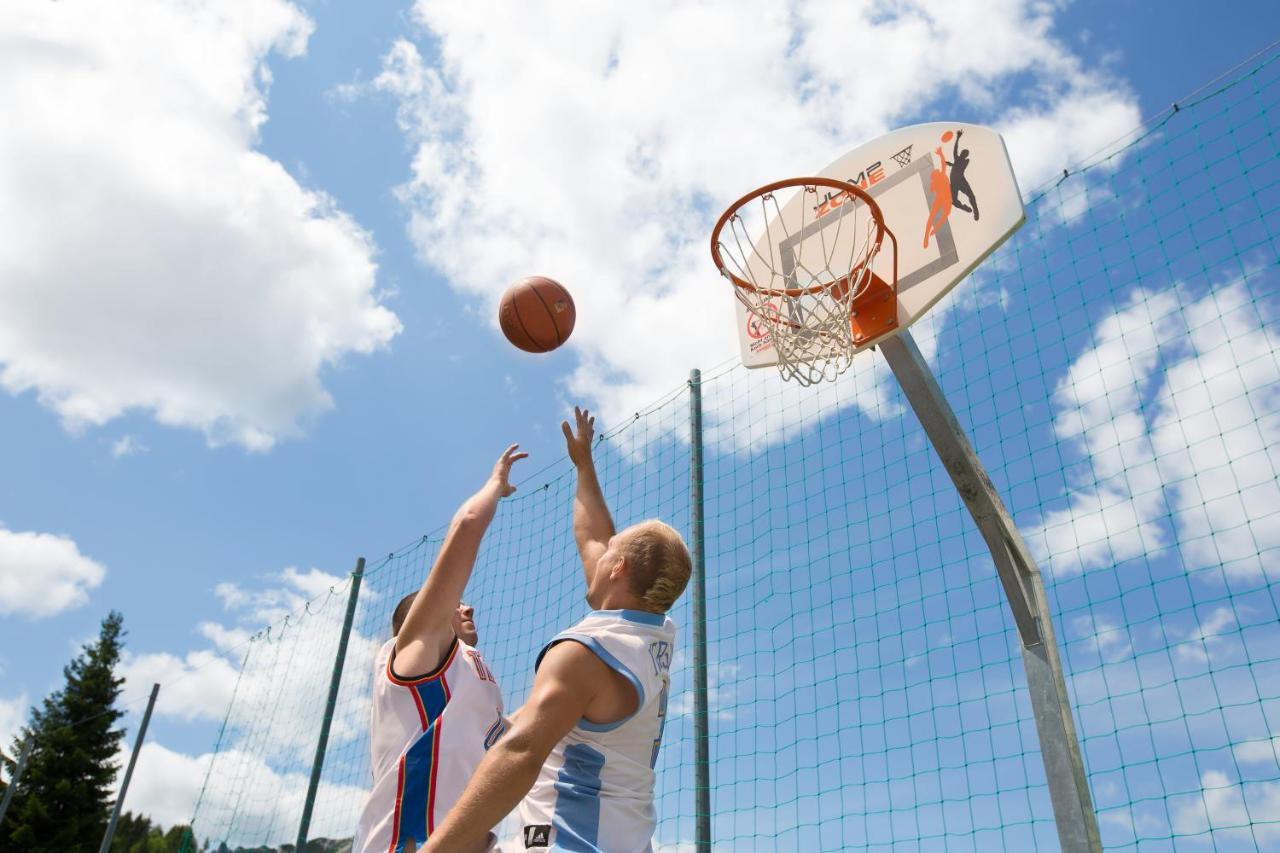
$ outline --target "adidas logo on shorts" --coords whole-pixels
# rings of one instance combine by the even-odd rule
[[[548,848],[550,843],[551,825],[528,825],[524,827],[524,844],[526,849],[537,847]]]

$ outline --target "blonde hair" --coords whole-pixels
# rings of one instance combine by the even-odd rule
[[[659,520],[648,520],[635,525],[626,531],[625,539],[620,548],[626,562],[632,592],[641,598],[648,609],[664,613],[672,607],[684,590],[690,577],[692,566],[690,554],[680,534],[673,528]]]

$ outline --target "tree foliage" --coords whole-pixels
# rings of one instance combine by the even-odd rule
[[[115,726],[123,712],[115,706],[124,680],[114,674],[121,655],[124,634],[122,616],[114,611],[103,620],[99,637],[64,668],[65,685],[45,698],[39,707],[31,709],[29,720],[8,751],[12,757],[20,753],[22,738],[31,736],[35,745],[0,831],[0,853],[26,853],[96,849],[105,830],[115,792],[116,759],[124,732]],[[10,774],[13,770],[13,759],[6,759]]]

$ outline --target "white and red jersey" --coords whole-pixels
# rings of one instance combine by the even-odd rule
[[[674,650],[676,627],[671,619],[663,615],[633,610],[600,610],[553,638],[540,655],[559,642],[577,642],[594,652],[605,664],[626,678],[636,690],[639,705],[631,716],[605,725],[582,719],[554,749],[520,808],[521,836],[511,844],[515,849],[629,853],[649,852],[657,818],[654,807],[655,767],[668,705],[670,667]]]
[[[458,639],[435,672],[415,677],[403,677],[394,668],[395,638],[382,645],[375,662],[371,724],[371,764],[374,786],[362,812],[353,844],[353,853],[400,853],[412,839],[419,848],[457,801],[486,752],[506,730],[502,698],[498,683],[477,650]]]

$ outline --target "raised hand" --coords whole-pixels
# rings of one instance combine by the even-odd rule
[[[592,451],[591,446],[594,435],[594,424],[595,418],[591,416],[588,410],[575,406],[575,412],[576,430],[571,428],[567,420],[562,423],[562,430],[566,438],[568,454],[571,460],[579,467],[592,461]]]
[[[509,482],[510,473],[514,462],[529,457],[527,452],[518,452],[519,444],[514,444],[506,449],[495,465],[492,473],[491,478],[499,486],[499,493],[501,497],[508,497],[516,491],[516,487]]]

